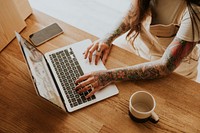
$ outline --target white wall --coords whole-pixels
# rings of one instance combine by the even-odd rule
[[[98,37],[100,37],[104,35],[113,28],[113,27],[124,15],[128,9],[130,4],[130,0],[29,0],[30,4],[31,4],[32,8],[36,9],[56,18],[83,30]]]

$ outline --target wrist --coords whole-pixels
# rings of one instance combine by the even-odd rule
[[[115,40],[111,37],[103,37],[105,38],[101,39],[101,43],[102,42],[108,45],[109,47],[112,46],[112,42]]]
[[[111,73],[107,70],[102,70],[104,71],[99,71],[94,73],[95,79],[98,80],[99,84],[99,85],[104,86],[105,86],[113,82],[113,79]]]

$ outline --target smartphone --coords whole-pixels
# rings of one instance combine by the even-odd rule
[[[29,36],[29,38],[33,45],[38,46],[51,39],[61,34],[62,32],[63,34],[63,31],[60,26],[56,23],[54,23],[42,29],[41,30],[34,33]]]

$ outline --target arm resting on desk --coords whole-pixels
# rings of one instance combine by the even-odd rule
[[[115,69],[94,73],[95,77],[99,79],[99,85],[102,86],[103,86],[113,81],[128,80],[132,80],[151,79],[160,78],[170,74],[171,73],[178,67],[184,57],[186,57],[193,49],[196,43],[192,42],[188,42],[177,38],[176,37],[168,47],[163,55],[163,57],[161,59],[154,61],[140,64],[128,67]]]
[[[80,77],[76,80],[76,84],[78,84],[75,88],[76,90],[81,89],[77,92],[81,93],[89,89],[88,85],[92,85],[94,89],[92,92],[91,92],[86,96],[87,98],[93,95],[94,93],[103,88],[109,84],[115,81],[136,80],[152,79],[159,78],[166,76],[172,73],[179,65],[184,57],[188,56],[191,52],[196,44],[196,43],[192,42],[188,42],[177,38],[175,38],[166,50],[161,59],[154,61],[149,62],[127,67],[114,69],[110,70],[100,71],[98,71],[84,75]]]

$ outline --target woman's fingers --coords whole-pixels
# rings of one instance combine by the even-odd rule
[[[95,51],[95,64],[96,66],[101,57],[103,60],[104,65],[106,61],[110,51],[110,47],[105,43],[103,43],[98,40],[99,41],[95,41],[92,45],[90,45],[84,53],[85,55],[84,57],[85,59],[88,58],[90,63],[91,61],[92,63],[92,59]]]
[[[95,44],[90,48],[88,58],[90,63],[92,61],[92,57],[94,52],[98,49],[98,43]]]
[[[84,53],[84,58],[85,60],[88,56],[89,51],[93,45],[93,44],[89,46]]]
[[[97,51],[96,51],[95,64],[96,66],[102,54],[102,50],[101,47],[98,47]]]
[[[78,78],[75,82],[77,84],[87,79],[91,76],[91,73],[90,73],[83,75]]]
[[[110,47],[109,49],[107,49],[104,53],[102,57],[102,61],[104,65],[105,64],[109,55],[110,51]]]
[[[101,57],[104,64],[105,64],[106,61],[110,51],[110,48],[107,44],[103,43],[101,43],[103,44],[99,46],[96,52],[95,64],[97,65],[97,61],[98,62]]]
[[[81,93],[82,93],[86,91],[91,89],[91,85],[90,84],[81,89],[76,92]]]
[[[88,74],[84,75],[77,79],[75,83],[78,84],[74,89],[79,93],[82,93],[87,91],[91,89],[92,91],[85,97],[87,98],[91,97],[98,89],[96,88],[99,88],[98,80],[95,80],[94,76],[91,75],[93,74]]]
[[[99,80],[101,79],[100,77],[104,75],[106,75],[104,74],[108,71],[96,71],[98,72],[94,72],[87,74],[84,75],[79,77],[76,81],[75,83],[78,85],[74,88],[78,93],[82,93],[87,91],[91,89],[91,90],[87,96],[86,97],[88,98],[92,96],[93,94],[106,86],[112,82],[111,80],[106,80],[106,82]]]
[[[75,87],[75,90],[78,90],[88,85],[93,82],[94,82],[94,77],[90,77],[90,74],[89,74],[82,76],[74,82],[78,85]]]
[[[78,90],[78,93],[82,93],[91,89],[92,91],[96,89],[95,88],[99,85],[96,84],[98,84],[96,80],[95,82],[90,83],[82,88]]]
[[[97,87],[97,88],[92,90],[87,96],[86,94],[86,98],[88,98],[92,96],[93,94],[94,96],[94,93],[98,91],[99,90],[101,90],[99,88],[101,87]]]

